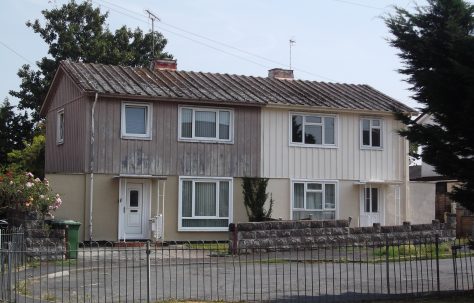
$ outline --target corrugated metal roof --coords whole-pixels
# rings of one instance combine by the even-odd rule
[[[259,77],[211,73],[178,71],[160,70],[151,70],[147,68],[128,67],[120,66],[63,61],[60,65],[84,91],[102,94],[116,94],[130,96],[138,96],[206,101],[258,105],[276,104],[285,105],[299,105],[315,107],[394,112],[392,111],[414,112],[411,108],[382,93],[367,85],[342,84],[300,80],[281,80]]]

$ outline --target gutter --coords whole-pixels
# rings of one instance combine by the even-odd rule
[[[93,147],[94,149],[95,131],[95,123],[94,119],[95,115],[95,108],[98,98],[98,93],[95,93],[94,103],[93,103],[91,111],[91,126],[90,149],[90,179],[89,204],[89,241],[93,241],[93,209],[94,177],[93,169],[94,167],[94,152]]]

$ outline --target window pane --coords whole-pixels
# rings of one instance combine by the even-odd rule
[[[224,228],[228,227],[229,223],[229,219],[183,219],[182,222],[182,227],[224,227]]]
[[[325,140],[324,144],[335,144],[335,139],[334,141],[335,135],[335,119],[332,117],[325,117],[324,120],[324,128]]]
[[[306,122],[311,123],[321,123],[321,117],[315,116],[306,116],[305,119]]]
[[[372,120],[372,125],[375,126],[380,126],[380,120],[374,119],[376,120]]]
[[[185,217],[192,217],[192,181],[183,181],[182,184],[182,216]]]
[[[138,207],[139,205],[139,192],[136,190],[131,190],[130,192],[129,203],[129,207]]]
[[[294,208],[304,208],[304,184],[302,183],[295,183],[294,186],[294,195],[293,199],[294,203]]]
[[[195,185],[195,216],[216,216],[216,183],[196,182]]]
[[[364,192],[364,196],[365,204],[364,202],[365,208],[365,212],[370,213],[371,211],[371,202],[370,193],[370,188],[366,188]]]
[[[335,184],[326,184],[325,187],[325,208],[330,209],[334,209],[336,205],[335,188]]]
[[[302,140],[302,116],[292,116],[292,142],[300,143],[304,142]]]
[[[195,136],[197,137],[216,138],[216,113],[214,112],[200,111],[195,111]]]
[[[147,114],[147,107],[139,106],[125,106],[125,112],[126,118],[125,116],[126,132],[128,134],[146,134]]]
[[[307,186],[308,190],[322,190],[322,184],[316,183],[308,183]]]
[[[380,133],[380,128],[372,128],[372,146],[379,147],[381,146]]]
[[[229,215],[229,182],[227,181],[221,181],[219,184],[219,217],[228,217]]]
[[[366,119],[363,119],[362,122],[362,139],[363,143],[362,144],[366,146],[370,146],[370,120]]]
[[[322,192],[307,192],[306,195],[306,209],[322,209]]]
[[[372,188],[372,212],[374,213],[378,212],[378,189],[376,188]]]
[[[192,109],[187,109],[183,108],[182,110],[181,108],[181,137],[186,138],[192,138]]]
[[[219,139],[230,139],[230,112],[226,111],[220,111],[219,114]]]
[[[322,144],[322,126],[318,125],[305,125],[305,143],[308,144]]]

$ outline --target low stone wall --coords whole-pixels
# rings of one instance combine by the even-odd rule
[[[45,260],[54,260],[63,259],[66,254],[66,230],[53,228],[41,220],[26,220],[24,223],[24,240],[26,252],[28,256],[35,257]]]
[[[264,249],[271,250],[321,246],[345,243],[352,245],[364,245],[377,242],[388,242],[403,243],[413,241],[424,241],[438,237],[441,242],[452,240],[456,237],[456,216],[448,216],[448,223],[441,223],[437,220],[433,220],[431,224],[420,224],[412,225],[408,221],[399,226],[382,226],[376,223],[371,227],[349,227],[349,220],[315,221],[275,221],[252,223],[235,223],[229,225],[230,243],[230,252],[237,253],[249,249]]]

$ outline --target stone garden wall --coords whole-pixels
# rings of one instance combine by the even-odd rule
[[[441,242],[456,239],[456,215],[448,215],[448,223],[441,223],[437,220],[433,220],[431,224],[420,224],[412,225],[408,221],[399,226],[382,226],[376,223],[371,227],[349,227],[349,220],[315,221],[274,221],[251,223],[234,223],[229,225],[230,249],[234,254],[249,249],[265,249],[270,250],[322,246],[343,243],[350,245],[366,245],[375,242],[387,241],[401,243],[412,241],[424,241],[438,237]]]
[[[24,223],[24,241],[27,255],[32,256],[41,256],[42,259],[63,259],[66,253],[66,230],[64,229],[54,228],[47,224],[42,220],[26,220]]]

